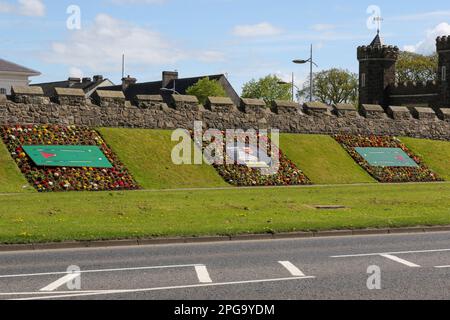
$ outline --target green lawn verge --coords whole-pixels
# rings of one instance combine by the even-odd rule
[[[28,192],[33,192],[34,190],[28,183],[22,174],[14,161],[11,157],[6,147],[0,138],[0,193]]]
[[[162,189],[208,187],[222,187],[229,186],[217,173],[212,166],[205,165],[176,165],[172,163],[171,156],[172,149],[178,142],[171,142],[171,135],[172,131],[162,130],[107,128],[97,129],[105,139],[106,143],[110,146],[122,162],[125,164],[139,184],[145,189]]]
[[[401,227],[421,225],[450,225],[450,183],[386,185],[371,184],[356,186],[338,186],[243,189],[236,188],[220,190],[105,192],[93,193],[12,194],[0,196],[0,243],[18,243],[74,240],[117,239],[143,237],[221,235],[229,235],[245,233],[264,233],[314,230]],[[346,205],[348,209],[338,210],[316,210],[313,205]]]
[[[280,143],[281,149],[287,156],[291,160],[311,179],[314,184],[341,184],[364,183],[373,183],[375,181],[368,173],[355,163],[348,153],[330,136],[320,135],[290,134],[280,134]]]
[[[422,158],[426,165],[435,172],[442,178],[450,182],[450,141],[440,141],[402,137],[401,141],[406,144],[406,146],[418,156]]]

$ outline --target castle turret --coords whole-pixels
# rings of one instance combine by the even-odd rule
[[[449,84],[450,78],[450,36],[444,36],[442,37],[438,37],[436,41],[437,51],[439,58],[438,78],[441,91],[441,96],[440,101],[441,107],[450,107],[450,88]]]
[[[395,83],[396,73],[396,64],[399,54],[399,48],[394,46],[389,46],[383,45],[379,32],[377,35],[369,46],[362,46],[358,47],[357,52],[358,59],[360,63],[359,80],[359,104],[379,104],[387,107],[388,101],[387,90],[388,86]]]

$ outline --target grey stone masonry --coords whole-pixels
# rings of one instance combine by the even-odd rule
[[[450,140],[450,109],[441,109],[438,113],[439,117],[395,118],[388,117],[381,106],[365,106],[361,116],[319,112],[311,114],[295,113],[275,113],[262,106],[261,102],[251,105],[265,109],[260,113],[246,113],[235,108],[230,112],[218,112],[201,108],[194,98],[178,97],[174,99],[175,108],[168,108],[166,102],[159,99],[138,97],[136,101],[152,101],[153,107],[143,108],[129,102],[115,92],[101,92],[96,95],[100,103],[94,104],[89,101],[82,105],[68,105],[51,102],[45,103],[16,103],[9,95],[3,106],[0,105],[0,125],[54,124],[67,125],[83,125],[93,127],[115,127],[161,129],[174,129],[179,128],[192,129],[195,121],[202,121],[204,128],[212,128],[221,130],[232,129],[261,129],[272,128],[288,133],[323,134],[333,134],[344,133],[348,134],[405,136],[441,140]],[[24,95],[24,101],[28,101],[33,95]],[[287,102],[279,102],[278,106],[290,104]],[[209,102],[221,101],[213,98]]]
[[[97,90],[93,93],[92,97],[93,99],[99,106],[103,107],[107,107],[111,105],[114,105],[125,106],[125,97],[122,91],[111,91],[101,90]]]
[[[367,118],[374,119],[383,119],[387,118],[387,116],[383,108],[379,105],[368,104],[365,104],[361,105],[361,111],[363,116]]]
[[[411,112],[414,117],[421,120],[437,120],[436,114],[434,110],[432,108],[426,107],[416,107],[412,108]]]
[[[225,113],[236,112],[237,108],[229,97],[208,97],[206,103],[205,108],[214,112]]]
[[[276,100],[272,102],[272,111],[275,113],[283,115],[285,114],[290,115],[288,114],[295,115],[300,113],[300,107],[299,103],[291,101]]]
[[[257,99],[241,98],[241,110],[248,114],[261,114],[266,113],[267,109],[267,107],[265,101],[261,99]]]
[[[358,111],[355,107],[355,106],[351,104],[342,103],[340,104],[335,104],[331,107],[333,107],[333,114],[334,114],[341,117],[358,117],[359,115]]]
[[[321,102],[306,102],[305,104],[304,102],[303,108],[304,112],[309,115],[313,115],[330,114],[331,109],[330,106],[327,105]]]
[[[163,98],[161,95],[137,95],[134,101],[136,106],[141,109],[148,109],[163,110],[167,110],[168,107],[166,103],[164,103]]]
[[[175,94],[170,96],[170,101],[169,105],[175,109],[181,111],[201,111],[202,108],[200,106],[197,97],[188,95],[175,95]]]
[[[6,95],[2,94],[0,94],[0,106],[2,106],[6,105],[7,100]]]
[[[25,103],[47,104],[51,101],[48,97],[44,97],[44,93],[41,87],[21,86],[13,86],[11,89],[12,99],[17,103]]]
[[[411,113],[407,107],[399,106],[389,106],[386,111],[389,116],[390,116],[394,119],[410,119],[412,115],[411,114]]]
[[[441,119],[445,121],[450,122],[450,108],[442,108],[438,110],[438,115],[440,118]]]
[[[57,103],[61,105],[85,105],[86,103],[86,99],[84,91],[82,89],[66,88],[55,88],[55,98],[54,98],[56,102]]]

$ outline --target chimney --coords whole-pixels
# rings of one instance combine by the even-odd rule
[[[81,82],[81,79],[79,78],[74,77],[70,77],[68,78],[69,86],[72,86],[73,85]]]
[[[132,78],[129,74],[127,77],[122,79],[122,91],[125,92],[128,87],[133,84],[136,84],[137,80],[136,78]]]
[[[82,78],[82,83],[86,83],[91,82],[91,78],[87,77],[83,77],[85,78]]]
[[[103,75],[94,75],[93,77],[93,81],[96,82],[102,81],[103,79]]]
[[[173,80],[177,80],[178,78],[178,72],[176,71],[163,71],[162,76],[162,87],[164,88]]]

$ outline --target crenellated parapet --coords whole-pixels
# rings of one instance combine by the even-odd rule
[[[12,100],[17,103],[36,104],[47,104],[50,102],[50,98],[44,96],[44,93],[41,87],[21,86],[13,86],[11,89]]]
[[[436,40],[436,46],[438,51],[441,51],[450,50],[450,36],[441,36],[443,37],[438,37]]]
[[[31,91],[16,89],[12,96],[0,96],[0,124],[46,124],[83,125],[95,127],[122,127],[164,129],[186,128],[192,129],[194,121],[202,121],[205,128],[213,128],[221,130],[237,128],[243,129],[258,128],[269,128],[278,129],[282,132],[330,134],[340,133],[398,135],[436,139],[450,140],[450,109],[435,109],[420,107],[407,108],[402,106],[391,106],[384,108],[379,105],[364,104],[358,110],[352,104],[339,104],[331,106],[319,102],[305,103],[301,108],[299,104],[288,101],[274,101],[270,109],[263,100],[253,99],[242,99],[241,108],[237,108],[229,98],[217,97],[209,97],[204,107],[200,106],[196,97],[176,95],[167,98],[155,95],[138,95],[131,101],[126,101],[123,92],[99,90],[93,95],[93,100],[83,98],[81,92],[72,90],[57,90],[53,101],[43,101],[38,88]]]
[[[389,46],[383,45],[381,46],[359,46],[357,49],[357,57],[359,61],[378,59],[397,61],[400,53],[399,47],[395,46]]]

